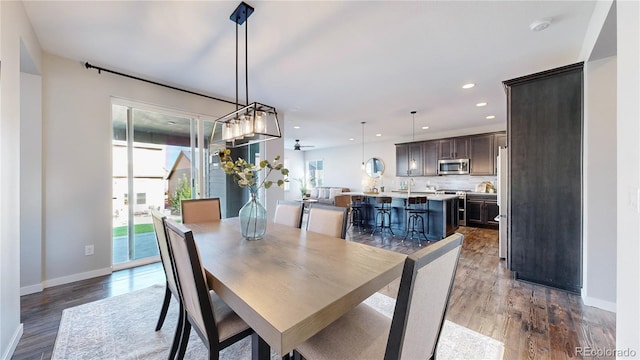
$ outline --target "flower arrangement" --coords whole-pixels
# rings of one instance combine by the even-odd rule
[[[231,157],[231,152],[228,148],[219,152],[222,167],[225,173],[232,176],[237,185],[241,187],[247,187],[252,195],[256,195],[258,190],[263,187],[268,190],[275,182],[267,179],[273,170],[279,171],[284,178],[276,181],[277,186],[283,188],[285,183],[289,181],[287,177],[289,172],[280,161],[280,156],[276,156],[272,162],[265,160],[260,161],[259,165],[252,164],[241,158],[239,158],[234,161]],[[258,176],[258,172],[266,169],[266,175],[260,180]]]

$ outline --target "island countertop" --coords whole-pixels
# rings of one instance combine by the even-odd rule
[[[362,195],[370,197],[379,197],[384,196],[401,199],[406,199],[410,197],[409,193],[388,192],[376,193],[354,192],[344,192],[339,195]],[[412,192],[411,197],[420,196],[426,196],[428,200],[433,201],[440,201],[459,198],[454,194],[438,194],[419,192]]]

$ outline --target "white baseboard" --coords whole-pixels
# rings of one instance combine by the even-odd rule
[[[616,313],[616,303],[604,300],[586,296],[583,295],[582,297],[584,305],[595,307],[604,310]]]
[[[107,268],[99,269],[87,272],[74,274],[67,276],[46,280],[43,283],[44,288],[51,287],[88,279],[100,276],[108,275],[112,273],[111,267]]]
[[[8,347],[4,354],[2,354],[2,360],[9,360],[11,359],[16,348],[23,333],[23,325],[21,322],[18,327],[16,329],[13,336],[12,337]]]
[[[20,290],[20,296],[41,292],[43,291],[44,287],[42,283],[38,284],[37,284],[21,287]]]

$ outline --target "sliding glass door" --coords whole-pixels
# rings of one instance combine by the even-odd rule
[[[156,210],[177,221],[181,218],[180,200],[184,199],[206,197],[206,188],[201,191],[205,179],[208,154],[205,139],[205,134],[211,123],[186,114],[160,111],[130,104],[117,104],[112,104],[113,134],[112,154],[113,162],[113,255],[112,261],[115,269],[140,265],[158,260],[158,250],[150,212]]]

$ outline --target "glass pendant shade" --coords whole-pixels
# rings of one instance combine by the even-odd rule
[[[413,171],[413,169],[417,169],[417,163],[415,159],[412,159],[410,163],[410,167]]]
[[[212,134],[210,139],[212,144],[221,145],[228,148],[233,148],[259,142],[275,139],[281,137],[281,133],[276,110],[270,106],[258,103],[253,103],[249,105],[226,115],[220,118],[215,121]]]

